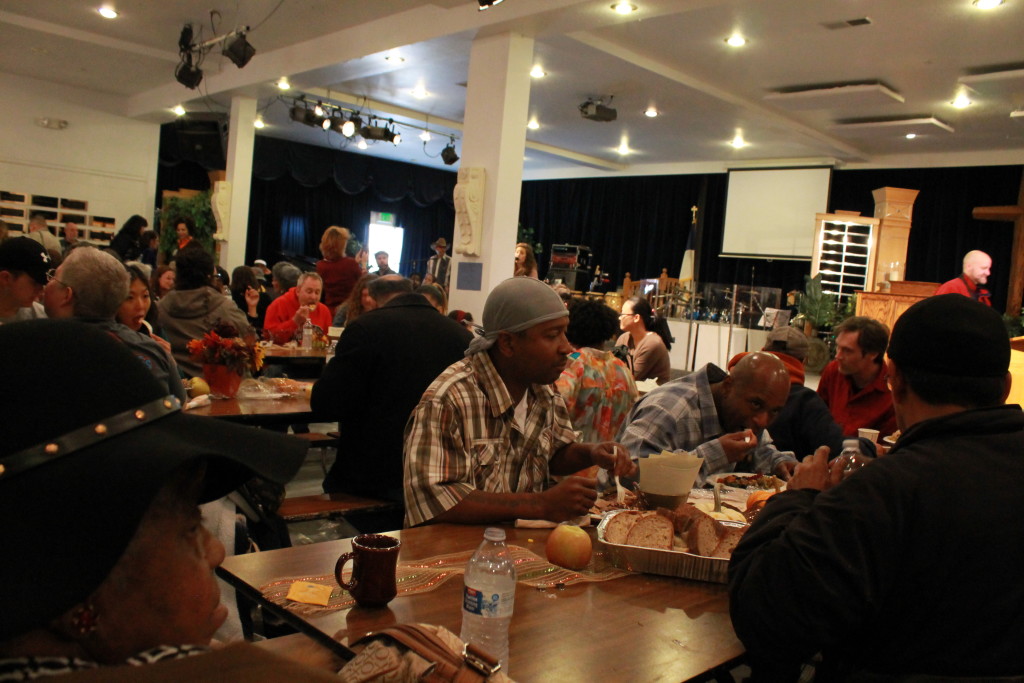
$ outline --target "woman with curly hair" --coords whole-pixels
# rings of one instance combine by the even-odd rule
[[[319,248],[324,258],[316,263],[316,269],[323,281],[323,301],[333,314],[349,296],[363,272],[356,260],[345,255],[347,245],[350,238],[350,232],[345,228],[331,225],[323,234]]]
[[[604,303],[576,298],[569,304],[569,325],[565,334],[575,350],[570,356],[566,367],[556,382],[556,388],[565,400],[573,426],[582,431],[586,442],[613,441],[639,394],[630,369],[610,351],[604,349],[619,327],[615,312]]]
[[[361,277],[353,288],[347,300],[338,308],[333,320],[333,327],[344,327],[364,313],[377,308],[377,303],[368,293],[368,284],[380,276],[374,274],[366,274]]]
[[[538,271],[537,262],[532,247],[526,243],[517,243],[515,250],[515,265],[514,276],[524,276],[538,278]]]
[[[668,352],[671,347],[672,338],[666,320],[655,314],[646,298],[642,296],[634,296],[622,304],[619,326],[623,333],[615,343],[627,346],[629,365],[637,381],[655,378],[659,386],[670,380],[671,363]]]

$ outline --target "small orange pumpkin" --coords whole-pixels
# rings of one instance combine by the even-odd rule
[[[746,504],[746,508],[748,511],[757,507],[763,507],[767,500],[776,493],[774,490],[758,490],[751,493],[748,497]]]

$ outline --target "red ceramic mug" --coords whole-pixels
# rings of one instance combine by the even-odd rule
[[[351,594],[358,605],[365,607],[384,607],[397,595],[396,576],[397,559],[401,545],[399,540],[389,536],[377,534],[364,534],[354,538],[352,542],[352,551],[342,554],[336,563],[335,576],[340,586]],[[351,559],[353,563],[350,580],[347,584],[343,578],[343,567]]]

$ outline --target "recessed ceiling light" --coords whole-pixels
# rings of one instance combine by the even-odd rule
[[[907,133],[905,136],[906,139],[911,140],[916,138],[918,134],[914,133]]]
[[[534,65],[530,72],[530,76],[534,78],[542,78],[546,76],[546,72],[542,68],[540,65]]]
[[[415,88],[411,92],[412,96],[418,99],[424,99],[428,97],[429,93],[426,89],[423,84],[417,84]]]
[[[97,11],[102,17],[109,19],[114,19],[119,16],[118,12],[112,7],[108,5],[105,5],[98,8]]]
[[[729,144],[736,149],[740,149],[744,147],[748,144],[740,133],[737,133],[736,135]]]
[[[627,15],[638,10],[637,6],[635,4],[628,2],[617,2],[611,5],[611,9],[617,13],[624,15]]]
[[[534,118],[528,122],[527,127],[528,129],[532,130],[536,130],[540,128],[538,121]]]
[[[364,150],[368,148],[368,146],[365,140],[361,138],[357,144],[357,148],[361,150]]]
[[[979,9],[987,10],[988,9],[992,9],[1001,5],[1004,3],[1004,0],[973,0],[973,5]]]
[[[424,142],[428,142],[432,139],[431,135],[428,131],[424,130],[419,136],[419,140],[420,139]]]
[[[276,83],[277,88],[283,90],[287,90],[291,88],[289,80],[285,77],[281,77]]]
[[[255,129],[261,129],[265,128],[265,123],[262,116],[257,116],[253,124]]]
[[[972,105],[973,103],[965,91],[961,90],[956,96],[955,98],[951,103],[952,106],[959,109],[963,109]]]
[[[621,155],[627,155],[633,152],[630,148],[626,139],[623,139],[620,144],[616,150],[617,153]]]
[[[743,36],[737,33],[735,33],[725,40],[726,44],[732,47],[741,47],[746,45],[747,41]]]
[[[174,114],[178,116],[182,116],[186,114],[186,110],[182,105],[178,104],[172,110]]]
[[[395,64],[400,64],[407,60],[398,53],[390,53],[384,57],[385,61]]]
[[[652,106],[647,108],[644,113],[648,118],[654,118],[658,116],[660,112],[656,108]]]

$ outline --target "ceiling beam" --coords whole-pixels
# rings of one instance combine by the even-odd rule
[[[179,61],[179,55],[171,51],[158,49],[145,45],[112,38],[98,34],[53,23],[22,16],[11,12],[0,10],[0,22],[26,29],[96,45],[101,47],[119,50],[137,55],[149,57],[175,64]]]

